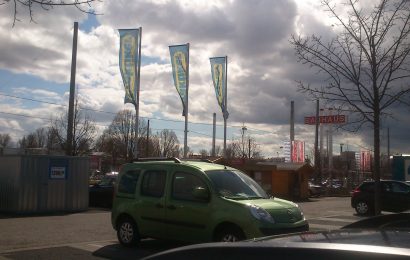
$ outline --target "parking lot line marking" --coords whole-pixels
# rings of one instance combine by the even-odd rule
[[[316,220],[325,221],[334,222],[339,222],[348,223],[348,224],[356,221],[350,219],[350,220],[342,218],[331,218],[322,217],[313,219],[311,220]]]
[[[0,254],[4,254],[22,251],[26,251],[33,250],[42,249],[53,248],[69,246],[67,247],[73,247],[90,244],[91,243],[102,243],[106,245],[111,244],[115,244],[119,242],[116,240],[104,240],[102,241],[91,241],[75,243],[71,243],[54,245],[41,246],[29,247],[17,248],[0,251]]]

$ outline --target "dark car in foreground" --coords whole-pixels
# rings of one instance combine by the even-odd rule
[[[404,182],[391,180],[381,180],[381,211],[397,212],[401,212],[410,209],[410,185]],[[352,193],[351,202],[351,206],[356,210],[357,214],[362,215],[366,215],[372,213],[374,209],[374,199],[375,181],[365,181],[356,188]]]
[[[410,231],[410,212],[404,212],[406,213],[401,213],[381,215],[376,216],[363,219],[345,226],[341,229],[351,229],[355,228],[364,229],[398,229],[402,230],[405,229]]]
[[[410,232],[406,231],[390,230],[354,230],[338,230],[318,232],[306,232],[294,234],[261,238],[242,242],[228,243],[212,243],[192,245],[178,248],[147,257],[146,259],[222,259],[226,260],[231,259],[239,259],[243,260],[250,259],[315,259],[330,259],[334,260],[339,259],[347,259],[351,260],[360,259],[410,259]]]
[[[89,190],[89,206],[98,207],[110,208],[112,207],[114,192],[114,186],[117,180],[118,173],[116,172],[110,172],[112,173],[107,173],[101,180],[94,184],[90,185]]]

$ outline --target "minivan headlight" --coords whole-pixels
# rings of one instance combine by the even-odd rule
[[[260,207],[253,205],[249,205],[250,213],[251,211],[252,216],[259,220],[263,220],[273,224],[275,223],[275,221],[271,215],[264,209]]]

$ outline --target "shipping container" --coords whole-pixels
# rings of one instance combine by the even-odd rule
[[[88,187],[89,165],[89,157],[83,157],[59,156],[39,155],[4,155],[0,157],[0,211],[10,213],[41,213],[64,212],[71,212],[87,210],[88,206]]]

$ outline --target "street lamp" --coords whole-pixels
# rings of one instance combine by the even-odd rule
[[[246,157],[245,152],[245,145],[244,141],[245,131],[247,130],[246,126],[243,125],[242,130],[242,148],[243,148],[242,150],[243,154],[243,158],[244,158]]]

